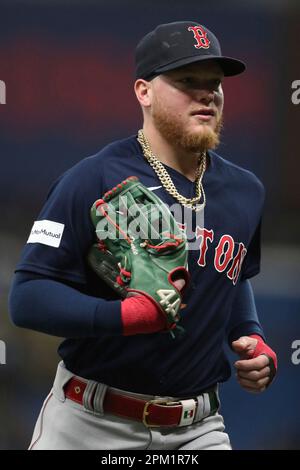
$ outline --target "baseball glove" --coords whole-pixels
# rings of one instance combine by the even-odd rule
[[[173,283],[179,279],[184,279],[186,288],[189,277],[187,269],[187,243],[186,238],[167,206],[154,194],[145,187],[135,176],[131,176],[104,194],[103,198],[96,201],[91,208],[91,218],[96,230],[98,241],[91,248],[88,255],[89,264],[101,278],[123,298],[135,295],[144,295],[154,302],[165,317],[167,330],[182,329],[178,324],[180,317],[180,310],[183,290],[179,291]]]

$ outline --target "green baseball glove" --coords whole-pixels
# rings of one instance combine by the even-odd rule
[[[184,279],[186,288],[189,278],[187,270],[187,243],[186,238],[167,206],[154,194],[141,184],[137,177],[131,176],[104,194],[103,198],[96,201],[91,208],[91,218],[96,230],[98,242],[93,245],[88,255],[88,261],[91,266],[102,279],[124,298],[130,296],[142,294],[153,300],[167,320],[167,329],[172,330],[178,326],[182,296],[182,292],[174,286],[174,282],[179,279]]]

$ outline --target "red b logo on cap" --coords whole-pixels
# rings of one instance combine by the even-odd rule
[[[190,26],[189,28],[188,26],[188,31],[192,31],[197,42],[198,43],[193,46],[198,49],[201,48],[207,49],[210,45],[210,42],[207,36],[207,32],[200,26]]]

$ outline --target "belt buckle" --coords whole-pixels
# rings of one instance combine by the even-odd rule
[[[151,413],[149,413],[148,409],[151,404],[157,404],[169,406],[180,404],[180,402],[169,401],[162,399],[154,399],[146,402],[144,406],[142,420],[143,424],[147,427],[161,427],[161,425],[149,424],[147,421],[147,416]]]

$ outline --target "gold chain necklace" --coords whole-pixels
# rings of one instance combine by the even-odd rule
[[[145,157],[155,172],[166,191],[176,199],[182,205],[191,209],[191,210],[198,211],[203,210],[206,204],[206,199],[202,181],[206,168],[206,152],[202,152],[198,160],[198,166],[196,172],[196,177],[195,181],[196,189],[196,196],[192,198],[187,198],[179,193],[176,188],[169,174],[164,166],[152,152],[150,145],[144,134],[143,130],[139,130],[137,139],[141,146]],[[201,197],[203,200],[201,204],[200,203]]]

